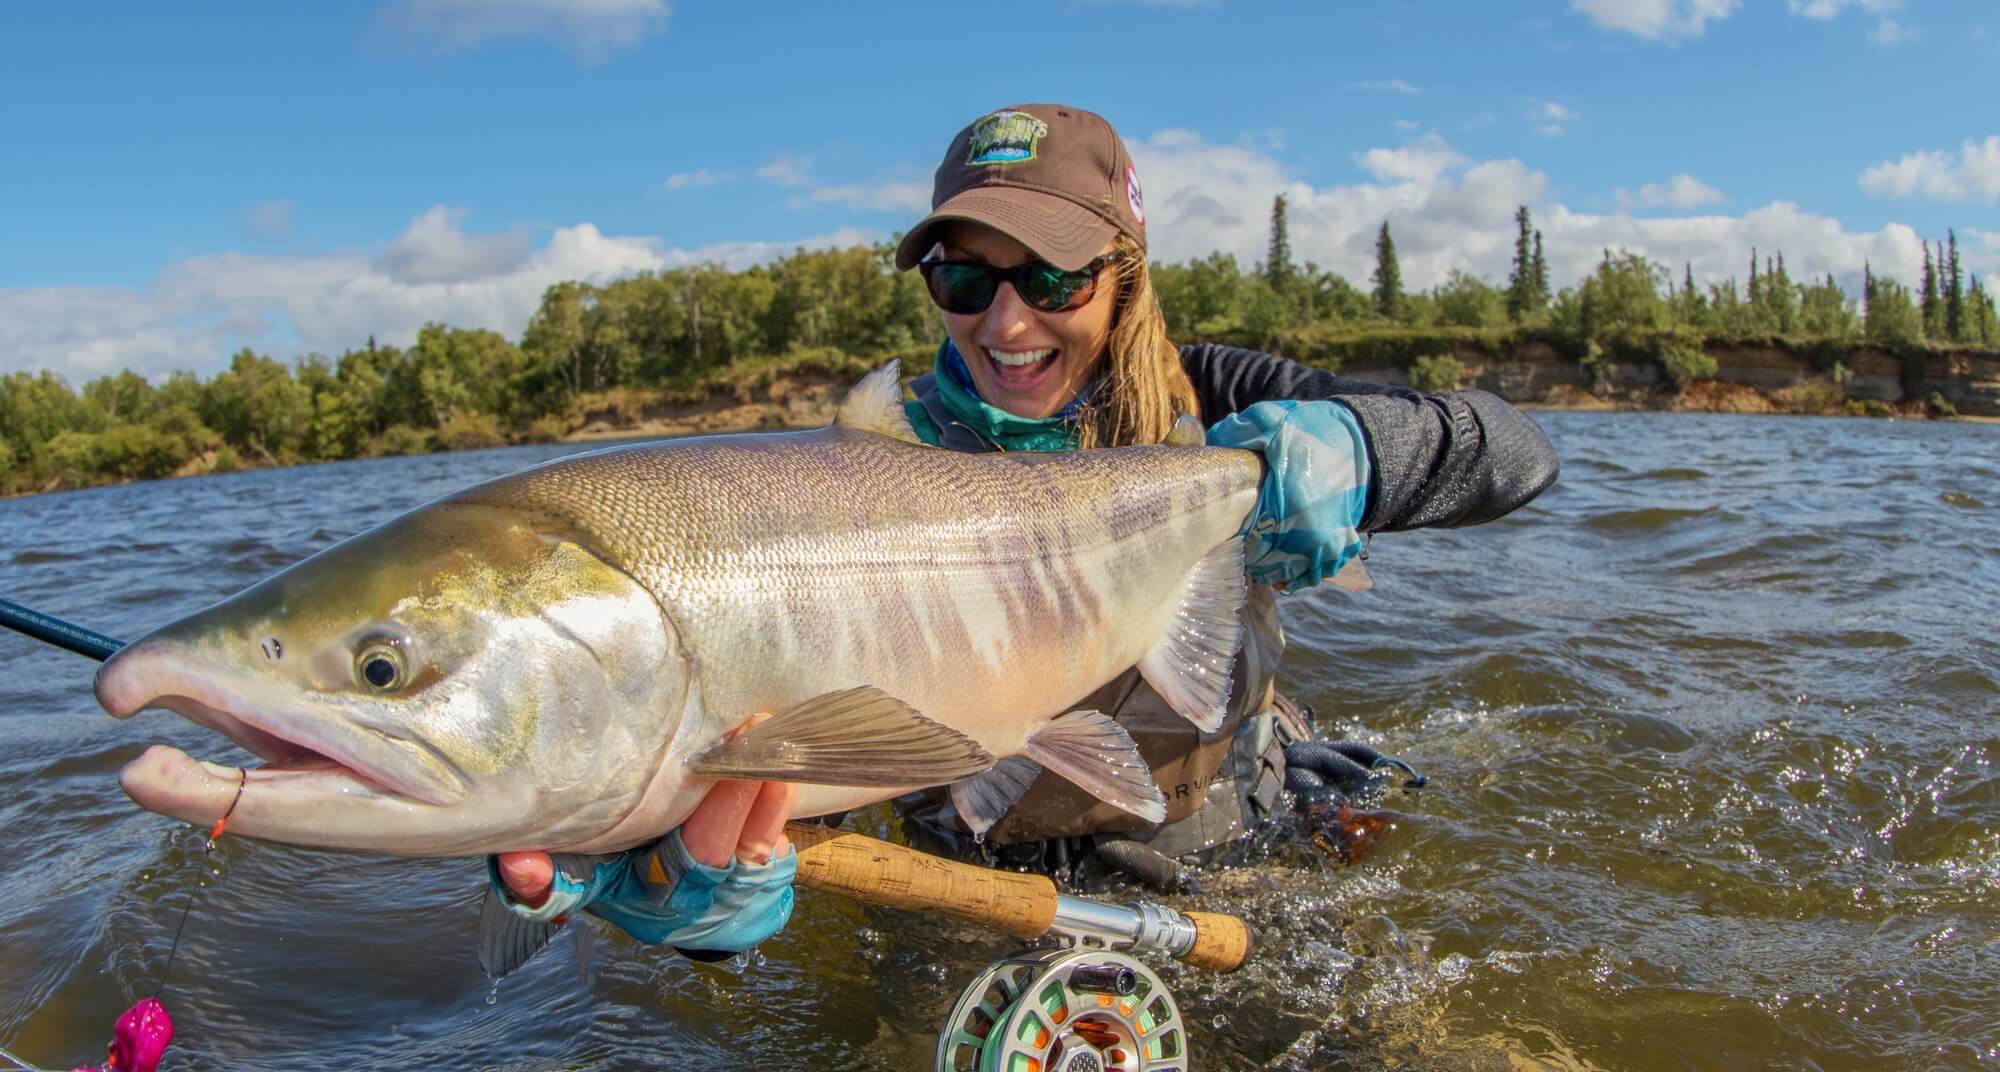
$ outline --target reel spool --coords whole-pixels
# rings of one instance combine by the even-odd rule
[[[1178,1008],[1161,979],[1142,962],[1120,952],[1097,948],[1067,948],[1019,955],[990,965],[962,991],[939,1038],[936,1067],[941,1072],[1188,1072],[1188,1036]]]

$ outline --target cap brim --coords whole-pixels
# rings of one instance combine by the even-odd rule
[[[896,262],[899,269],[909,269],[918,263],[938,239],[936,232],[942,224],[955,221],[968,221],[987,225],[1022,243],[1040,259],[1062,270],[1078,270],[1097,257],[1118,232],[1117,228],[1092,211],[1062,197],[1022,188],[985,186],[968,190],[944,202],[907,234],[898,246]]]

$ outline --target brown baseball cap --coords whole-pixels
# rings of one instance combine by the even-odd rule
[[[1121,138],[1102,116],[1077,108],[1052,104],[1023,104],[1002,109],[975,120],[957,134],[935,174],[931,214],[905,235],[897,249],[898,269],[914,267],[937,241],[938,225],[960,219],[986,224],[1019,241],[1047,263],[1067,271],[1085,267],[1119,232],[1145,243],[1143,203],[1138,178]]]

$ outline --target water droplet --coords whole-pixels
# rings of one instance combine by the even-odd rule
[[[485,1004],[491,1006],[497,1004],[497,995],[499,984],[499,980],[493,980],[488,994],[485,999]]]

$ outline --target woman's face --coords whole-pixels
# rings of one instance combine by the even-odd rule
[[[1046,312],[1024,303],[1010,282],[1001,282],[991,305],[984,312],[964,315],[943,312],[945,329],[967,365],[982,400],[1024,419],[1054,416],[1087,385],[1106,356],[1116,300],[1115,270],[1107,267],[1100,276],[1096,290],[1084,305],[1059,312]],[[1023,244],[988,226],[962,221],[949,224],[941,232],[945,259],[975,261],[1006,269],[1037,259]]]

